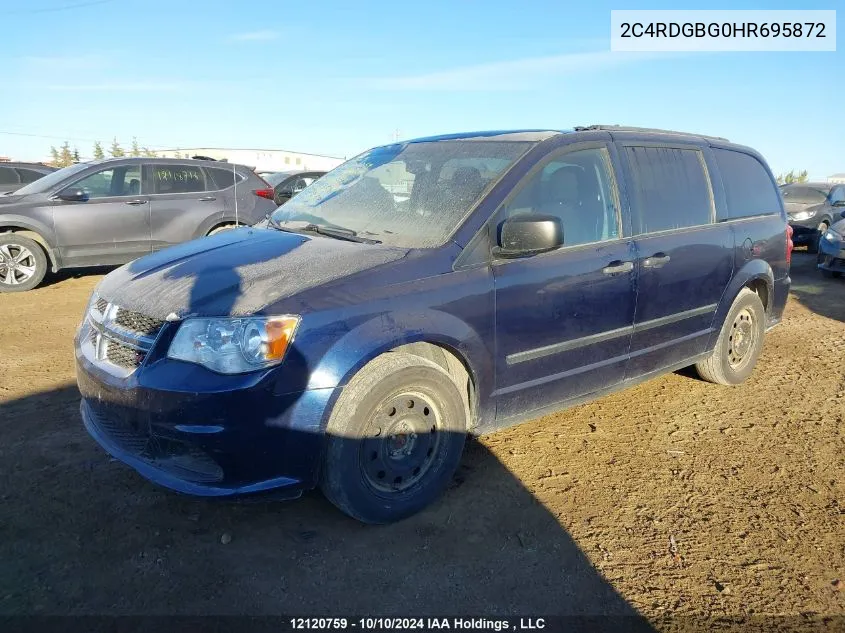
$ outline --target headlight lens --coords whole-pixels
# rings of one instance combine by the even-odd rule
[[[806,220],[813,217],[817,212],[813,210],[808,210],[806,211],[802,211],[791,214],[792,219],[799,221]]]
[[[844,238],[832,230],[827,230],[824,235],[824,239],[831,242],[835,242],[839,241]]]
[[[168,350],[168,357],[201,365],[215,372],[226,374],[240,374],[279,364],[283,359],[294,336],[300,320],[299,316],[285,315],[277,317],[217,318],[189,318],[181,324]]]

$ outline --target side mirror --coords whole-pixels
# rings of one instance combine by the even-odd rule
[[[557,249],[563,245],[563,230],[559,218],[550,215],[536,214],[527,214],[512,217],[504,221],[500,228],[499,246],[493,248],[493,252],[496,257],[511,258],[525,257]]]
[[[76,187],[69,187],[58,193],[58,198],[64,201],[73,202],[84,202],[89,199],[89,195],[82,188]]]
[[[841,200],[839,200],[833,203],[832,206],[835,207],[845,207],[845,199]]]

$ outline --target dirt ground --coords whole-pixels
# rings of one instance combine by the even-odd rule
[[[477,614],[643,614],[654,621],[666,615],[845,614],[845,280],[821,278],[808,254],[794,254],[792,294],[783,324],[770,332],[753,378],[737,389],[701,383],[688,372],[671,374],[601,400],[482,438],[471,444],[455,482],[444,498],[424,513],[394,526],[366,527],[342,515],[315,492],[293,502],[242,503],[196,500],[158,489],[106,455],[87,435],[80,424],[72,358],[72,335],[99,274],[64,276],[33,292],[0,297],[0,614]]]

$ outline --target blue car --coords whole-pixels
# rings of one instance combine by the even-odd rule
[[[340,510],[367,523],[386,523],[412,515],[433,502],[453,478],[468,434],[481,434],[577,404],[693,364],[705,381],[734,386],[748,378],[761,352],[765,332],[780,321],[790,285],[791,233],[774,177],[759,153],[720,138],[638,128],[593,126],[564,131],[493,131],[423,138],[371,149],[329,172],[257,226],[229,231],[147,255],[108,274],[94,291],[74,341],[83,425],[103,448],[153,482],[182,493],[215,497],[269,493],[290,499],[317,485]]]
[[[840,277],[845,271],[845,209],[841,213],[841,219],[830,226],[822,235],[819,241],[817,261],[818,268],[827,276]]]

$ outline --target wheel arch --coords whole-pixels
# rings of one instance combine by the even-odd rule
[[[491,419],[494,409],[490,399],[493,381],[492,355],[480,335],[467,324],[456,317],[439,311],[429,310],[418,313],[382,315],[371,319],[350,330],[323,353],[310,371],[312,377],[309,388],[334,388],[334,393],[325,408],[320,429],[325,429],[332,410],[343,388],[367,363],[384,354],[399,351],[411,353],[438,363],[454,377],[466,376],[467,386],[466,401],[472,421],[469,431],[473,431],[486,419]],[[440,353],[442,361],[436,358]]]
[[[0,219],[0,235],[8,233],[19,234],[32,240],[39,244],[44,251],[50,264],[52,272],[56,272],[59,267],[59,262],[57,254],[54,248],[48,239],[43,235],[48,232],[40,227],[35,226],[29,223],[16,220],[10,220]]]
[[[707,350],[713,350],[728,313],[737,297],[743,288],[749,288],[759,296],[764,307],[767,321],[770,317],[774,294],[774,275],[770,265],[765,260],[752,260],[744,264],[734,275],[725,291],[715,312]]]

